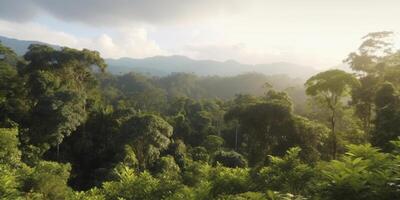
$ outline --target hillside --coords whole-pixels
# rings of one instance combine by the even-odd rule
[[[236,75],[248,72],[255,72],[262,73],[266,75],[270,75],[285,74],[291,77],[307,78],[318,71],[310,67],[289,63],[282,62],[276,63],[262,64],[252,65],[244,64],[231,60],[223,62],[211,60],[196,60],[181,56],[157,56],[141,59],[126,58],[114,59],[106,59],[109,66],[109,71],[114,74],[121,74],[133,71],[145,73],[153,75],[163,76],[173,72],[180,72],[193,73],[204,76],[214,75],[225,76],[229,76]]]
[[[13,51],[19,55],[22,55],[26,53],[28,49],[29,45],[34,44],[42,44],[51,46],[54,48],[60,48],[60,46],[56,45],[48,44],[43,42],[37,41],[21,40],[0,36],[0,42],[4,45],[10,47]]]

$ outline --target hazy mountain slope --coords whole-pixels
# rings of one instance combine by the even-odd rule
[[[9,47],[15,51],[18,55],[24,55],[28,48],[30,44],[42,44],[51,46],[54,48],[60,48],[60,46],[48,44],[43,42],[35,41],[21,40],[0,36],[0,42],[4,45]]]
[[[318,71],[310,67],[298,65],[290,63],[275,63],[254,65],[242,64],[231,60],[223,62],[208,60],[195,60],[182,56],[157,56],[148,58],[140,59],[125,58],[117,59],[107,59],[107,63],[109,64],[109,71],[114,74],[126,73],[132,71],[133,71],[163,76],[173,72],[180,72],[193,73],[205,76],[211,75],[230,76],[250,72],[259,72],[267,75],[286,74],[292,77],[297,77],[306,78]]]
[[[289,63],[282,62],[278,63],[262,64],[254,65],[242,64],[232,60],[229,60],[224,62],[209,60],[196,60],[183,56],[156,56],[142,59],[127,58],[113,59],[106,59],[108,66],[108,71],[114,74],[122,74],[134,71],[157,76],[164,76],[174,72],[194,73],[203,76],[210,76],[214,75],[225,76],[231,76],[249,72],[258,72],[268,75],[285,74],[291,77],[307,78],[318,71],[310,67]],[[60,46],[48,44],[42,42],[21,40],[0,36],[0,41],[5,45],[10,47],[19,55],[23,55],[27,50],[30,44],[44,44],[49,45],[55,48],[60,48]]]

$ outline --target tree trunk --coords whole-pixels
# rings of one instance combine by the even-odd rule
[[[57,142],[57,161],[59,161],[59,144],[61,143]]]
[[[237,151],[238,139],[238,125],[236,125],[235,132],[235,151]]]
[[[337,149],[337,138],[335,128],[336,123],[335,119],[336,117],[336,113],[334,109],[332,111],[331,121],[332,137],[332,149],[333,147],[332,155],[333,159],[336,159]]]

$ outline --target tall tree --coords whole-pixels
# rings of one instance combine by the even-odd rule
[[[363,41],[357,51],[350,53],[348,57],[343,61],[349,64],[354,71],[359,72],[359,77],[360,83],[357,87],[353,88],[352,97],[352,103],[355,107],[355,115],[363,122],[363,128],[366,133],[370,133],[375,109],[374,99],[379,86],[383,81],[383,75],[386,68],[393,64],[393,40],[392,42],[393,32],[387,31],[377,32],[370,33],[363,37]]]
[[[17,64],[20,60],[14,52],[10,48],[3,46],[0,42],[0,125],[10,127],[15,125],[15,122],[20,123],[26,115],[27,110],[26,97],[26,91],[23,87],[23,79],[18,75],[17,68]]]
[[[162,118],[155,115],[143,115],[139,116],[135,116],[128,120],[125,124],[122,129],[123,133],[122,139],[122,143],[126,143],[132,147],[137,157],[139,164],[140,170],[144,170],[150,164],[156,160],[160,155],[161,151],[166,150],[168,146],[171,142],[170,138],[171,138],[173,131],[173,127],[164,120]]]
[[[383,150],[387,151],[392,149],[392,145],[388,141],[394,140],[400,136],[400,129],[399,125],[400,121],[400,111],[399,107],[400,103],[400,99],[398,93],[395,88],[393,84],[386,82],[378,89],[377,94],[375,99],[376,109],[375,129],[372,134],[371,142],[375,145],[382,148]]]
[[[307,80],[305,84],[306,88],[306,93],[317,100],[321,106],[327,107],[330,111],[329,123],[330,123],[332,134],[331,133],[332,143],[332,156],[334,160],[336,158],[337,148],[337,142],[336,127],[337,117],[338,111],[343,108],[343,98],[349,95],[351,90],[354,86],[358,85],[357,79],[352,75],[343,71],[339,70],[327,70],[329,71],[322,72],[314,76]]]
[[[225,118],[227,120],[238,120],[243,137],[247,144],[246,150],[249,157],[249,165],[254,166],[254,165],[264,161],[265,156],[273,151],[277,144],[279,144],[281,139],[285,140],[285,134],[288,133],[287,129],[289,128],[288,124],[291,120],[291,106],[286,104],[286,102],[277,100],[271,100],[269,101],[262,101],[259,103],[244,104],[235,106],[226,113]]]
[[[377,89],[379,85],[380,79],[379,77],[368,75],[359,79],[360,84],[356,86],[352,89],[352,98],[351,105],[353,105],[355,109],[355,115],[361,120],[363,129],[366,134],[369,134],[372,128],[373,124],[373,118],[374,114],[375,106],[374,100],[376,95]]]
[[[106,66],[104,61],[96,51],[85,50],[77,50],[68,48],[54,49],[48,46],[34,44],[29,47],[28,52],[23,56],[28,63],[20,68],[19,73],[26,78],[27,82],[25,86],[27,88],[30,98],[31,113],[30,114],[32,119],[28,125],[31,142],[43,146],[45,151],[49,146],[57,146],[57,156],[58,154],[58,148],[64,137],[70,134],[85,120],[91,92],[96,86],[94,74],[96,65],[100,71],[104,71]]]
[[[353,52],[348,55],[348,57],[343,61],[349,63],[351,68],[356,71],[366,74],[377,73],[379,69],[377,66],[384,58],[393,53],[393,44],[392,40],[393,32],[387,31],[383,31],[381,32],[374,32],[370,33],[363,37],[363,41],[359,48],[358,47],[358,52]]]

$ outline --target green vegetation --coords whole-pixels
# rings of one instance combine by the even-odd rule
[[[205,200],[301,200],[305,199],[338,200],[369,200],[380,199],[387,200],[400,199],[400,53],[391,49],[387,39],[393,34],[387,31],[367,35],[359,50],[350,54],[346,60],[355,72],[353,74],[334,69],[316,74],[299,86],[298,82],[284,76],[266,76],[254,73],[228,77],[200,77],[193,74],[178,73],[163,77],[151,77],[137,73],[114,75],[107,73],[105,62],[96,51],[65,48],[55,49],[42,45],[31,45],[24,57],[19,57],[8,48],[0,44],[0,134],[0,199],[25,199],[122,200],[178,200],[182,199]]]

